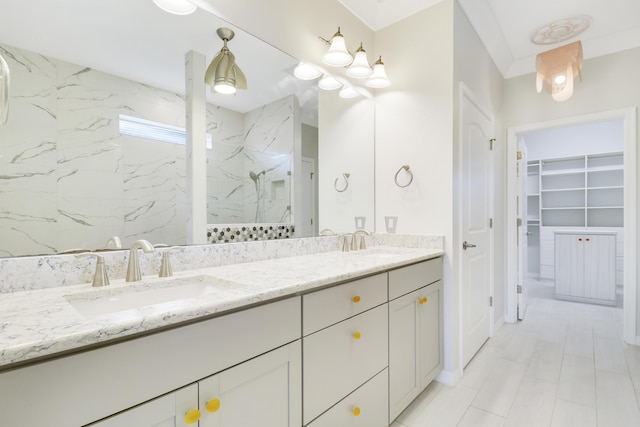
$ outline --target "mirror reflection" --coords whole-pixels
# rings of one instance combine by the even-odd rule
[[[140,237],[157,244],[185,244],[188,206],[184,136],[181,131],[185,126],[185,54],[190,51],[202,52],[210,60],[222,47],[215,29],[231,25],[204,11],[185,16],[170,15],[157,8],[152,1],[111,0],[107,2],[24,0],[3,8],[3,24],[0,28],[0,53],[11,71],[10,110],[7,123],[0,125],[0,253],[1,257],[56,253],[77,249],[96,249],[110,247],[116,235],[125,248]],[[253,227],[277,228],[271,237],[276,238],[281,226],[291,232],[303,215],[313,215],[315,200],[311,190],[302,192],[305,212],[294,212],[291,195],[295,184],[292,172],[296,169],[317,173],[317,91],[313,83],[296,80],[291,73],[297,60],[234,27],[233,51],[248,80],[248,88],[230,96],[207,93],[207,179],[207,219],[211,230],[237,224],[248,224],[245,238],[254,238]],[[147,121],[138,134],[123,132],[127,116]],[[296,230],[295,236],[316,234],[317,228]]]

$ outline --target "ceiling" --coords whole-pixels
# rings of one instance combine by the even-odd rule
[[[585,60],[640,46],[640,0],[634,0],[485,0],[457,0],[463,9],[503,76],[509,78],[535,71],[535,56],[539,53],[578,40],[582,41]],[[338,0],[371,28],[377,30],[392,24],[442,1],[443,0]],[[531,42],[531,34],[537,29],[550,23],[570,17],[575,15],[588,15],[591,19],[591,25],[580,35],[555,44],[537,45]]]

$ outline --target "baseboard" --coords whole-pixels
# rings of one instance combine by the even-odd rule
[[[462,377],[462,373],[460,369],[455,370],[454,372],[443,370],[440,373],[436,378],[438,382],[449,385],[455,385],[460,378]]]
[[[504,316],[503,316],[498,319],[498,320],[494,322],[493,329],[494,334],[505,322]]]

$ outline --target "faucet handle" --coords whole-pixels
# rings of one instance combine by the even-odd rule
[[[98,287],[107,286],[110,284],[103,256],[93,253],[84,253],[82,254],[76,255],[76,258],[80,258],[95,257],[97,261],[96,262],[96,268],[92,284],[93,287]]]
[[[177,251],[175,250],[183,251],[185,248],[178,246],[172,246],[163,251],[162,256],[161,265],[159,273],[159,277],[171,277],[173,274],[172,267],[169,254],[172,251]]]
[[[343,241],[342,252],[349,252],[350,250],[349,238],[349,234],[345,234],[343,237],[344,240]]]

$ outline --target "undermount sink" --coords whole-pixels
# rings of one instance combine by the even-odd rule
[[[116,313],[121,311],[134,310],[152,306],[163,308],[163,304],[172,303],[176,301],[206,295],[221,290],[224,286],[225,282],[210,276],[202,275],[201,276],[185,277],[164,280],[153,283],[139,284],[131,284],[127,286],[114,289],[103,289],[64,296],[65,298],[74,309],[84,316],[92,316]]]
[[[383,258],[389,258],[404,255],[408,252],[405,248],[381,247],[372,247],[372,248],[361,250],[351,252],[351,253],[363,256],[373,256]]]

